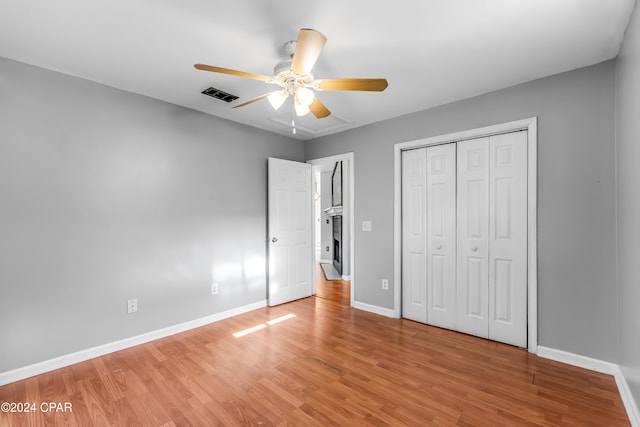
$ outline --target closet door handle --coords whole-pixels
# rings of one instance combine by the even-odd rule
[[[478,248],[477,246],[474,246],[470,249],[474,252],[477,252]]]
[[[442,249],[442,245],[441,244],[437,244],[436,247],[437,251],[438,250]]]
[[[275,237],[274,237],[270,240],[274,243],[275,243],[279,240]]]

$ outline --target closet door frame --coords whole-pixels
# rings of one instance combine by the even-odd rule
[[[394,317],[399,318],[401,314],[401,296],[402,248],[401,197],[402,193],[401,182],[402,171],[401,162],[401,152],[405,150],[437,145],[484,137],[523,130],[527,130],[527,210],[528,214],[527,225],[527,347],[529,352],[536,354],[538,345],[537,332],[537,116],[526,119],[432,137],[394,144],[394,284]]]

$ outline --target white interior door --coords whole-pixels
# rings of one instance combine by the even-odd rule
[[[269,262],[268,303],[271,306],[310,296],[312,292],[312,213],[311,194],[312,190],[311,173],[311,165],[292,161],[268,158],[268,206]]]
[[[441,327],[453,329],[456,325],[456,144],[445,144],[426,148],[427,185],[427,297],[428,305],[427,316],[429,324]]]
[[[489,339],[523,347],[527,346],[527,132],[514,132],[490,137],[489,149],[489,182],[490,188],[489,219]]]
[[[402,317],[424,323],[427,323],[427,265],[426,244],[427,240],[426,227],[426,196],[427,192],[426,169],[426,148],[403,151],[402,156]]]
[[[488,338],[488,270],[489,248],[488,244],[489,212],[489,137],[457,142],[457,234],[458,238],[457,289],[457,330],[484,338]]]
[[[527,131],[520,131],[402,152],[402,316],[410,319],[463,332],[522,347],[527,347],[527,202]]]

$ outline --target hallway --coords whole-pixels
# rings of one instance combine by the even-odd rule
[[[316,269],[316,297],[322,298],[348,305],[350,305],[350,290],[351,282],[343,280],[326,280],[325,276],[320,265],[320,263],[316,262],[315,271]]]

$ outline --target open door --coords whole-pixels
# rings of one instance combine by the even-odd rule
[[[310,296],[312,292],[312,268],[313,264],[312,239],[312,206],[311,197],[312,185],[310,164],[279,159],[268,158],[268,229],[269,247],[268,254],[269,260],[268,305],[272,306]]]

